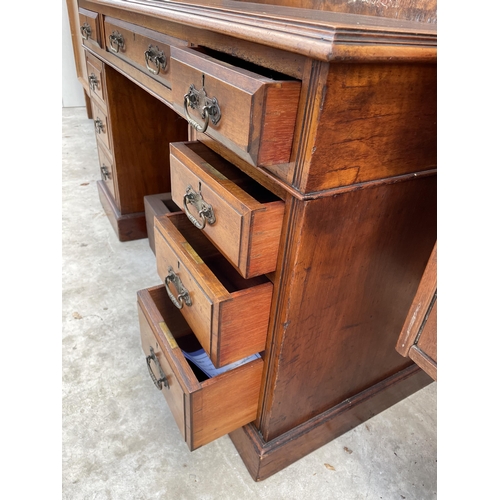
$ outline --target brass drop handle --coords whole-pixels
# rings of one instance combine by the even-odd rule
[[[192,306],[192,302],[189,293],[182,283],[180,277],[176,274],[170,265],[168,268],[168,273],[165,279],[165,284],[167,293],[169,297],[173,303],[178,309],[182,309],[184,303],[188,306]],[[176,289],[177,293],[177,297],[172,293],[169,287],[169,283],[172,283]]]
[[[207,114],[203,108],[202,112],[202,116],[204,119],[203,125],[201,125],[197,122],[190,116],[188,108],[189,104],[189,98],[187,93],[184,97],[184,107],[186,118],[188,122],[193,128],[199,132],[203,133],[207,130],[209,121],[209,117],[208,112]]]
[[[196,192],[191,185],[188,185],[186,192],[183,198],[184,209],[187,216],[193,225],[199,229],[203,229],[207,221],[211,226],[217,221],[212,206],[204,201],[201,192]],[[201,219],[201,222],[196,219],[189,211],[188,204],[193,204]]]
[[[104,125],[101,119],[99,118],[98,118],[94,120],[95,131],[99,134],[104,131]]]
[[[109,36],[109,42],[111,51],[117,53],[122,49],[123,51],[124,45],[124,40],[122,34],[117,31],[113,31]]]
[[[101,172],[101,176],[103,180],[110,179],[111,179],[111,175],[109,171],[107,166],[104,163],[100,168]]]
[[[210,98],[208,97],[204,87],[198,91],[192,83],[188,91],[184,96],[184,105],[185,115],[188,122],[194,129],[203,134],[208,129],[209,119],[215,125],[220,121],[221,113],[219,105],[216,97]],[[203,124],[199,123],[190,116],[189,108],[198,109],[199,112],[203,120]]]
[[[96,90],[99,82],[95,74],[93,73],[92,72],[88,78],[90,88],[94,91]]]
[[[162,369],[158,359],[152,347],[150,345],[150,355],[146,357],[146,361],[149,373],[153,382],[157,388],[157,389],[161,390],[163,386],[168,389],[170,388],[168,383],[167,378]],[[151,365],[151,361],[155,361],[154,362],[161,378],[157,379],[152,369]]]
[[[150,72],[154,75],[158,75],[161,69],[166,70],[167,59],[163,51],[160,50],[157,46],[149,45],[148,50],[145,51],[145,63],[148,70]],[[154,64],[154,68],[149,65],[149,60]]]
[[[83,39],[88,40],[91,35],[92,31],[92,30],[89,24],[85,22],[80,28],[81,36],[82,34]]]

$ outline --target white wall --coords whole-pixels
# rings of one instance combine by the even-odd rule
[[[66,0],[62,0],[62,107],[76,107],[85,106],[84,92],[81,84],[77,78],[76,68],[72,43],[69,19]]]

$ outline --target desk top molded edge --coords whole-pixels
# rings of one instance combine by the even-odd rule
[[[103,5],[223,34],[277,48],[327,62],[395,62],[407,60],[426,62],[435,62],[437,58],[437,25],[369,16],[330,12],[324,12],[286,7],[239,2],[231,0],[201,0],[186,2],[158,0],[89,0],[94,4]]]

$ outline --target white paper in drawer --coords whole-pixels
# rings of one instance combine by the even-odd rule
[[[182,350],[184,356],[199,368],[210,378],[214,377],[251,361],[261,357],[258,353],[220,368],[215,367],[205,351],[202,348],[193,352],[187,352]]]

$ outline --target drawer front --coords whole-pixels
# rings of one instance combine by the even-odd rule
[[[187,42],[182,41],[154,31],[109,17],[105,17],[104,25],[106,49],[110,52],[124,59],[149,75],[157,79],[170,88],[171,69],[170,58],[170,45],[180,43],[187,46]]]
[[[223,255],[228,259],[244,278],[248,278],[271,272],[276,269],[276,264],[285,203],[224,159],[199,142],[189,143],[171,143],[171,181],[172,199],[178,206],[182,207],[195,227],[202,230]]]
[[[110,193],[114,198],[116,197],[114,185],[114,167],[113,162],[111,158],[111,153],[98,142],[97,146],[99,161],[100,172],[102,181],[104,182]]]
[[[218,141],[250,164],[263,166],[290,162],[290,157],[301,86],[299,81],[288,79],[283,75],[270,73],[270,76],[263,76],[247,69],[215,58],[191,48],[172,47],[171,52],[173,106],[178,112],[184,114],[193,127]],[[218,55],[235,63],[237,59]]]
[[[98,19],[98,14],[83,8],[79,8],[80,31],[80,35],[84,43],[85,44],[96,45],[102,48],[101,41]]]
[[[216,367],[223,366],[264,350],[269,319],[273,285],[265,276],[244,280],[202,233],[194,227],[183,213],[169,214],[155,221],[155,247],[158,273],[163,282],[167,285],[171,300],[178,307],[202,346]]]
[[[198,448],[256,419],[263,366],[263,359],[257,359],[209,379],[196,376],[183,354],[179,345],[186,346],[192,344],[193,336],[178,310],[170,303],[164,286],[138,291],[138,309],[142,348],[146,357],[147,368],[156,386],[163,394],[182,435],[191,450]]]
[[[97,139],[100,141],[109,149],[111,148],[110,144],[110,140],[109,125],[107,114],[103,111],[96,101],[92,99],[91,101],[92,105],[92,110],[95,130]]]
[[[104,72],[103,63],[91,54],[86,51],[86,62],[88,79],[90,92],[90,96],[98,100],[104,109],[106,105]]]

